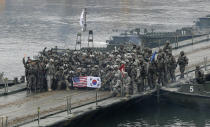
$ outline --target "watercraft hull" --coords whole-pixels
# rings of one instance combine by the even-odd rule
[[[197,107],[201,108],[206,107],[210,107],[210,96],[198,95],[187,93],[179,92],[175,91],[171,91],[167,89],[161,88],[160,91],[161,97],[168,102],[189,107]]]

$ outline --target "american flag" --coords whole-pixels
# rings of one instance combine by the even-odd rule
[[[87,87],[87,76],[81,76],[79,77],[74,77],[72,78],[73,82],[73,87]]]

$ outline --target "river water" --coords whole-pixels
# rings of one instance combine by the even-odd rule
[[[113,113],[108,115],[105,117],[100,119],[95,122],[92,122],[88,123],[86,127],[178,127],[182,126],[193,127],[201,127],[210,126],[210,115],[208,111],[209,110],[194,107],[190,108],[187,106],[172,104],[161,103],[159,104],[150,104],[152,105],[144,104],[140,104],[141,103],[138,104],[126,109],[121,109],[118,113],[118,111],[113,112]]]
[[[88,30],[93,30],[94,34],[94,45],[99,47],[104,45],[106,40],[109,39],[110,35],[117,34],[113,29],[121,31],[137,27],[142,28],[155,29],[155,31],[172,31],[182,27],[192,26],[194,21],[200,17],[210,14],[210,0],[0,0],[0,72],[4,72],[7,77],[11,78],[23,75],[24,73],[24,68],[22,64],[22,59],[24,56],[28,56],[32,57],[45,47],[50,48],[56,46],[60,48],[74,48],[76,34],[81,31],[79,24],[79,19],[82,8],[86,7],[88,12],[87,17],[87,22]],[[108,119],[109,122],[105,122],[101,121],[101,127],[103,125],[109,127],[121,126],[126,127],[158,125],[163,126],[179,126],[183,124],[189,126],[200,126],[209,125],[210,117],[207,113],[179,107],[169,106],[152,106],[143,110],[135,108],[128,112],[123,113],[114,119]],[[86,46],[87,42],[87,32],[82,34],[83,46]]]

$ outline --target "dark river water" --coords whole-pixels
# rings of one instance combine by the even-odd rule
[[[121,110],[119,111],[121,112],[115,112],[110,115],[95,122],[89,126],[87,127],[142,127],[140,126],[146,127],[151,127],[149,126],[156,127],[177,127],[184,126],[195,127],[199,127],[210,126],[210,116],[209,112],[205,109],[195,108],[196,107],[191,108],[187,108],[187,106],[182,106],[174,104],[166,104],[161,103],[161,104],[157,105],[159,104],[146,105],[138,104],[134,106],[127,109]]]
[[[113,32],[113,29],[117,29],[121,31],[138,27],[142,28],[155,29],[155,31],[172,31],[182,27],[191,26],[197,18],[210,14],[210,0],[0,0],[0,72],[5,72],[5,75],[11,78],[23,75],[24,73],[24,68],[22,64],[22,59],[24,55],[32,57],[45,47],[50,48],[56,46],[60,48],[73,48],[75,43],[76,33],[81,31],[79,23],[79,19],[82,8],[86,7],[88,12],[87,19],[88,30],[93,30],[94,34],[94,45],[99,47],[104,46],[105,42],[111,35],[120,33]],[[105,118],[92,126],[103,127],[125,127],[148,126],[202,126],[210,126],[210,110],[206,111],[184,108],[179,106],[169,105],[151,105],[146,107],[144,106],[136,106],[129,110],[123,111],[119,114],[115,114],[111,117]],[[83,46],[86,46],[87,42],[87,33],[82,33]]]

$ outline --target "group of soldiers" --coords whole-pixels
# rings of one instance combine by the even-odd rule
[[[128,46],[121,46],[110,51],[106,51],[91,49],[87,48],[82,50],[71,50],[67,49],[62,51],[56,48],[53,48],[49,50],[44,49],[37,57],[35,60],[30,59],[30,57],[26,60],[24,56],[23,63],[25,68],[25,72],[27,83],[28,88],[32,90],[42,89],[46,89],[49,91],[56,89],[60,89],[64,88],[69,89],[74,88],[72,79],[73,77],[88,76],[93,76],[101,78],[102,84],[100,89],[105,90],[109,90],[115,95],[121,94],[128,95],[133,94],[150,89],[154,89],[157,84],[165,85],[169,82],[174,82],[176,79],[175,75],[175,71],[177,64],[180,66],[181,78],[183,78],[186,65],[188,64],[188,59],[182,50],[177,61],[172,54],[172,48],[167,42],[164,47],[157,52],[153,52],[150,48],[142,48],[136,45]],[[123,65],[125,67],[122,69]]]

